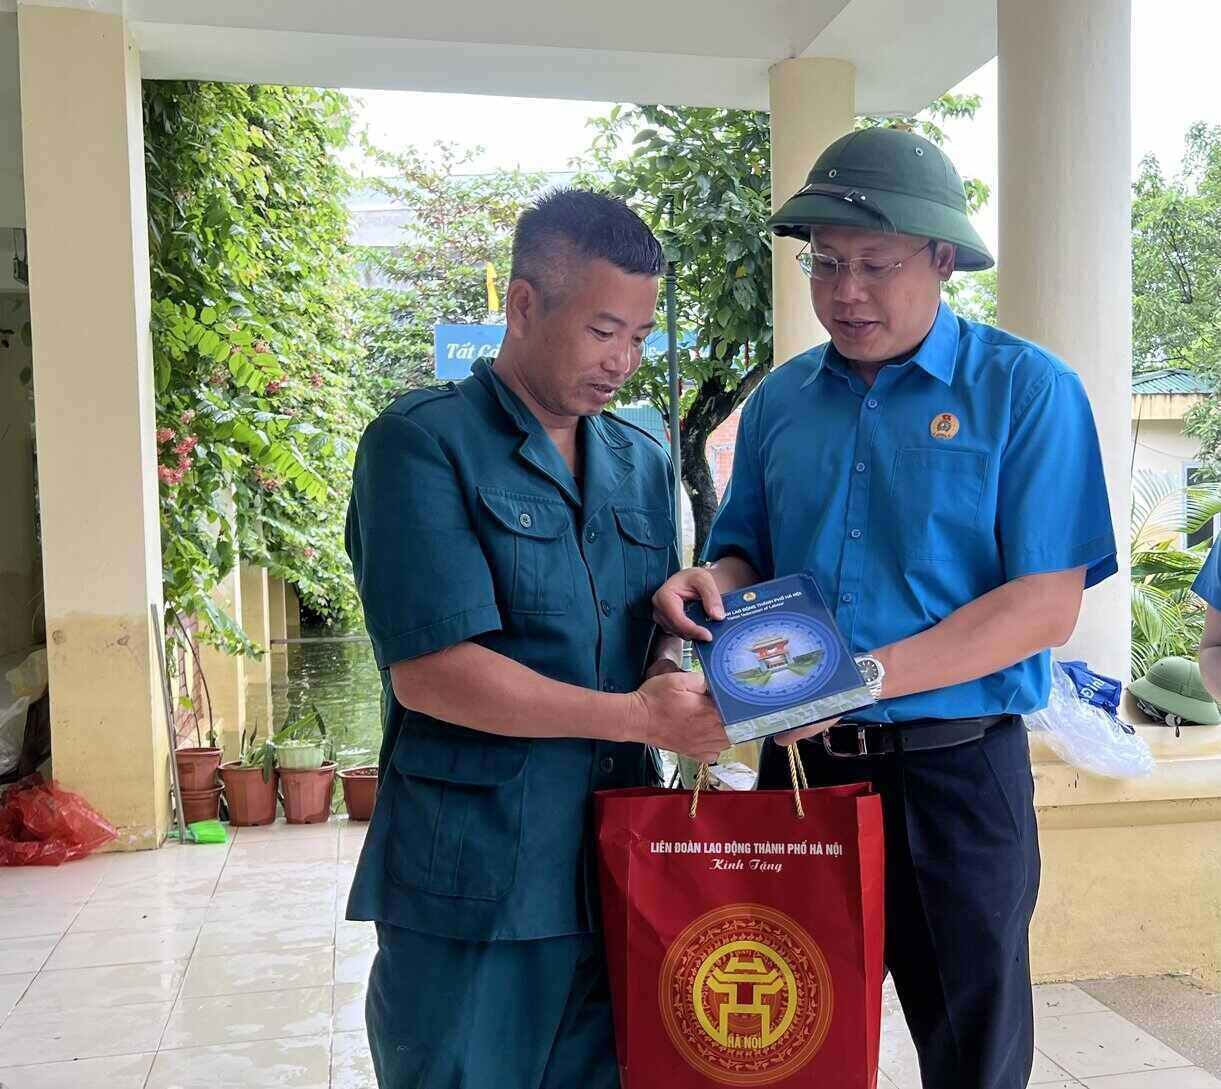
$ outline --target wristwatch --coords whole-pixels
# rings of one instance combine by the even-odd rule
[[[876,699],[880,698],[885,674],[885,669],[879,659],[870,655],[863,655],[855,658],[856,664],[872,696]]]

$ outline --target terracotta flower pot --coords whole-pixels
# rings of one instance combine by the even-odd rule
[[[231,824],[235,826],[257,826],[271,824],[276,820],[278,773],[273,770],[268,781],[264,782],[262,766],[242,767],[237,761],[221,766],[220,773],[224,786]]]
[[[369,821],[373,812],[378,784],[378,766],[365,766],[349,769],[339,772],[346,807],[350,820]]]
[[[189,825],[198,821],[213,820],[217,819],[219,814],[219,801],[222,788],[218,786],[209,789],[194,791],[183,790],[182,795],[185,822]]]
[[[285,816],[288,823],[303,824],[324,822],[329,819],[336,766],[335,762],[329,762],[317,769],[280,769],[280,782],[284,805]]]
[[[178,749],[175,753],[180,786],[183,792],[196,792],[213,789],[216,785],[216,774],[222,758],[222,750],[218,748],[187,747]]]

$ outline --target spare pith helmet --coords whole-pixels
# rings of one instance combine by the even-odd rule
[[[1198,664],[1184,657],[1167,657],[1156,662],[1143,677],[1130,685],[1129,690],[1134,697],[1165,713],[1173,714],[1186,723],[1209,725],[1221,723],[1221,711],[1204,685]]]
[[[770,218],[769,225],[777,235],[808,238],[811,226],[844,227],[925,237],[957,246],[956,270],[973,271],[991,268],[995,261],[969,220],[963,181],[951,161],[935,144],[913,133],[896,129],[876,127],[856,131],[838,139],[821,154],[809,174],[805,185]]]

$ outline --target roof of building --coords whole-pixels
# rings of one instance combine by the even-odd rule
[[[1168,368],[1134,374],[1132,378],[1132,395],[1195,395],[1210,394],[1216,392],[1215,386],[1202,376],[1181,368]]]

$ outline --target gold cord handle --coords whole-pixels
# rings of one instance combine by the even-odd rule
[[[795,811],[798,819],[806,819],[800,795],[801,789],[808,789],[808,781],[804,767],[796,753],[796,745],[787,745],[786,747],[792,786]],[[710,772],[707,764],[699,763],[693,784],[689,815],[692,820],[696,818],[701,791],[710,785]]]

